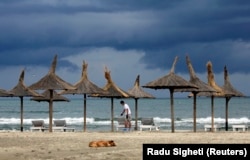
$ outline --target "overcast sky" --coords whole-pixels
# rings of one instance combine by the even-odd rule
[[[107,66],[111,72],[112,79],[119,87],[125,90],[132,88],[136,77],[139,73],[141,77],[141,85],[161,77],[169,73],[175,56],[180,57],[174,72],[189,81],[188,70],[185,61],[185,56],[189,55],[196,73],[201,80],[207,82],[206,62],[212,61],[216,81],[221,87],[223,83],[223,67],[227,66],[231,82],[234,87],[245,94],[250,96],[250,61],[250,33],[250,1],[244,0],[240,1],[230,0],[223,1],[211,0],[182,0],[176,1],[154,0],[49,0],[13,0],[9,1],[0,1],[0,88],[8,90],[14,87],[18,80],[21,70],[25,68],[25,83],[29,85],[35,82],[47,73],[54,56],[58,54],[58,63],[56,73],[65,80],[73,84],[80,79],[82,61],[85,60],[89,65],[88,72],[90,80],[102,88],[106,82],[104,75],[104,67]],[[170,96],[168,91],[157,91],[146,89],[144,90],[157,96],[164,97]]]

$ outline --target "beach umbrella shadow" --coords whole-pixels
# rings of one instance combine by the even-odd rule
[[[107,92],[104,94],[93,94],[89,96],[93,97],[108,98],[112,99],[111,100],[111,131],[114,132],[114,98],[120,99],[121,98],[133,98],[133,96],[128,93],[117,86],[113,81],[111,77],[111,70],[110,72],[106,66],[105,68],[105,74],[104,74],[107,81],[105,86],[103,88],[104,92],[105,91]]]
[[[148,93],[143,90],[140,86],[140,75],[138,75],[135,81],[133,88],[129,89],[128,92],[128,93],[134,97],[135,103],[135,130],[139,129],[138,128],[138,99],[143,98],[155,98],[155,97]]]
[[[29,88],[36,90],[47,90],[50,92],[49,97],[49,132],[52,132],[52,128],[53,112],[53,96],[54,98],[53,91],[56,90],[62,90],[75,89],[71,84],[63,80],[58,76],[55,73],[56,66],[57,62],[57,56],[56,54],[51,65],[51,67],[48,73],[42,78],[37,82],[31,85]]]
[[[88,64],[84,61],[83,60],[82,69],[82,73],[81,78],[77,83],[73,85],[76,88],[72,90],[66,90],[59,93],[60,94],[83,94],[84,98],[83,115],[83,130],[85,133],[86,129],[86,121],[87,113],[86,115],[87,109],[87,95],[91,94],[95,94],[99,93],[103,94],[107,93],[102,89],[100,88],[89,80],[88,77],[87,70]]]
[[[27,87],[24,83],[24,70],[22,70],[20,75],[19,80],[17,84],[14,88],[9,91],[9,92],[13,93],[14,98],[15,97],[19,97],[20,99],[20,122],[21,120],[20,125],[20,131],[23,132],[23,114],[24,110],[23,103],[23,98],[26,97],[41,97],[43,96],[38,93]]]
[[[198,88],[198,87],[179,76],[174,73],[176,63],[177,63],[178,58],[176,55],[174,62],[170,71],[169,74],[150,82],[143,86],[142,87],[154,89],[169,89],[170,93],[170,97],[171,113],[171,128],[172,132],[175,132],[174,117],[174,95],[173,97],[174,92],[176,89],[193,88],[193,89]]]

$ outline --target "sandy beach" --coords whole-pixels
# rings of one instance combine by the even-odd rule
[[[126,159],[138,160],[142,159],[142,144],[149,143],[162,143],[166,144],[181,143],[189,144],[202,143],[208,144],[209,143],[218,143],[222,144],[229,143],[250,143],[250,132],[226,132],[222,131],[213,133],[211,132],[180,132],[172,133],[165,131],[151,131],[153,132],[145,131],[139,131],[135,132],[83,132],[56,132],[52,133],[46,132],[0,132],[0,154],[1,160],[19,159],[20,160],[34,160],[43,159],[67,160],[74,159],[72,160],[95,159],[113,159],[111,160],[120,159]],[[114,140],[117,145],[116,147],[110,147],[92,148],[88,147],[88,143],[94,140]]]

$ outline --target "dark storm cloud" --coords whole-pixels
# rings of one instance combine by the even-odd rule
[[[13,0],[13,1],[0,1],[0,43],[0,66],[17,65],[48,65],[51,61],[52,57],[56,53],[62,57],[79,53],[87,48],[96,47],[111,47],[120,50],[134,49],[146,52],[142,61],[147,63],[147,68],[158,68],[165,69],[171,66],[173,60],[176,55],[180,57],[176,70],[180,72],[186,72],[185,55],[189,55],[194,66],[197,72],[205,72],[205,65],[209,59],[214,65],[215,72],[222,72],[224,65],[228,65],[230,72],[249,72],[250,65],[248,62],[249,44],[250,12],[250,2],[246,1],[213,1],[209,0],[169,1],[140,0],[136,1],[132,0],[89,0],[83,1],[79,0],[67,1],[45,0],[41,1],[23,0],[24,1]],[[70,64],[63,63],[65,66]]]

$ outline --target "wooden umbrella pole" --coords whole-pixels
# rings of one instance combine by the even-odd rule
[[[138,75],[135,81],[134,86],[133,88],[128,91],[128,93],[134,97],[135,103],[135,128],[133,129],[138,130],[139,126],[138,128],[138,102],[139,98],[154,98],[153,96],[148,93],[144,91],[143,90],[140,86],[140,75]]]
[[[228,111],[229,105],[228,105],[231,98],[232,97],[226,97],[226,105],[225,118],[225,130],[228,131],[228,113],[229,115]]]
[[[53,90],[50,89],[49,92],[50,90],[50,94],[49,109],[49,132],[52,132],[52,126],[53,112]]]
[[[114,103],[113,105],[114,101],[113,96],[111,99],[111,131],[114,132]]]
[[[21,106],[20,110],[21,112],[20,115],[21,113],[20,120],[21,120],[21,124],[20,129],[22,133],[23,131],[23,98],[24,97],[20,96],[21,104],[20,108]]]
[[[214,132],[214,96],[211,96],[211,131]]]
[[[86,98],[87,100],[86,94],[84,94],[84,115],[83,116],[84,120],[83,124],[84,122],[83,127],[84,132],[86,132],[86,107],[87,109],[86,105],[87,107],[86,102]]]
[[[176,132],[175,131],[174,120],[174,100],[173,99],[174,89],[170,89],[170,93],[171,105],[171,121],[172,133]]]
[[[138,130],[138,98],[135,98],[135,130]]]
[[[196,132],[196,104],[197,92],[193,92],[193,97],[194,95],[193,100],[193,131]]]

